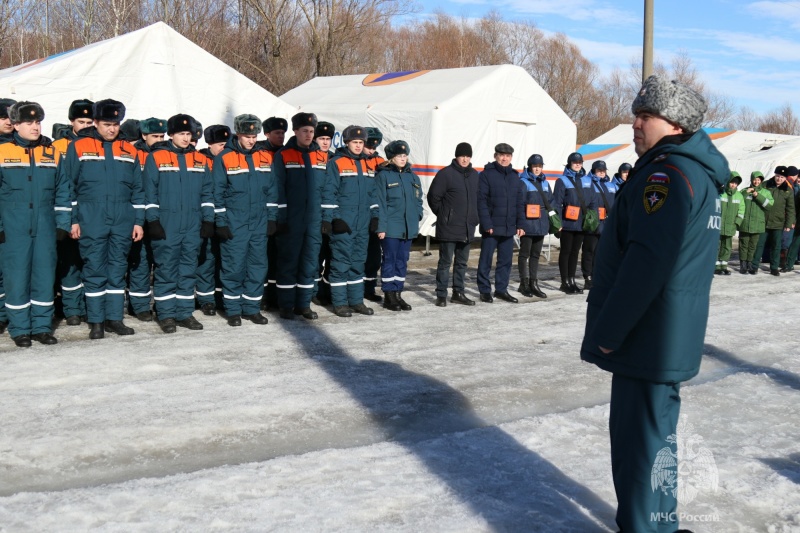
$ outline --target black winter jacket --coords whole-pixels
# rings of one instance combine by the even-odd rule
[[[479,176],[478,209],[481,233],[486,233],[491,229],[495,237],[512,236],[516,234],[517,229],[521,229],[521,222],[520,215],[523,211],[523,195],[519,183],[519,175],[511,165],[504,167],[495,161],[486,165]]]
[[[432,212],[437,216],[435,236],[437,240],[452,242],[470,242],[474,238],[476,226],[479,222],[477,207],[478,183],[478,172],[470,165],[465,168],[460,166],[454,159],[450,165],[438,171],[431,183],[427,195],[428,204]]]

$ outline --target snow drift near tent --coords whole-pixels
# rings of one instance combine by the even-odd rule
[[[399,139],[407,141],[411,148],[410,160],[426,191],[436,171],[452,162],[456,145],[463,140],[473,146],[473,166],[481,167],[493,159],[494,146],[503,141],[515,148],[512,165],[520,171],[532,153],[542,154],[547,168],[560,170],[568,154],[574,150],[576,139],[576,126],[557,104],[523,68],[510,65],[491,66],[379,74],[318,77],[282,95],[283,99],[303,111],[316,113],[320,119],[334,123],[339,131],[351,124],[378,127],[384,135],[384,144]],[[430,227],[435,219],[426,206],[426,216],[422,224],[422,235],[432,235],[436,232]]]
[[[106,98],[117,99],[126,105],[126,117],[140,119],[151,117],[167,118],[178,113],[189,113],[205,126],[217,123],[232,125],[233,117],[242,113],[252,113],[264,119],[274,115],[289,119],[293,112],[292,107],[184,37],[161,21],[148,27],[71,51],[36,60],[0,71],[0,96],[19,100],[35,101],[42,105],[46,114],[43,132],[49,136],[53,123],[67,123],[68,107],[73,100],[87,98],[94,101]]]

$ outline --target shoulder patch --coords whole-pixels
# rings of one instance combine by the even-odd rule
[[[661,184],[654,184],[645,186],[643,197],[643,202],[644,208],[647,214],[652,214],[661,208],[664,204],[668,196],[669,190],[667,187]]]
[[[670,183],[670,179],[668,175],[664,173],[654,173],[648,177],[646,181],[649,183],[658,183],[666,185]]]

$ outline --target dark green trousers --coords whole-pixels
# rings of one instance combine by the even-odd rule
[[[613,374],[609,424],[611,443],[612,472],[618,503],[616,521],[620,531],[642,533],[648,532],[673,533],[677,530],[677,501],[670,488],[660,487],[665,483],[658,483],[653,489],[651,476],[660,450],[667,448],[677,457],[677,446],[666,439],[676,434],[680,405],[680,383],[672,384],[656,383]],[[676,474],[678,468],[672,467]]]

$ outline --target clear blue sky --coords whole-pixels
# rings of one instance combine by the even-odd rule
[[[746,105],[761,113],[774,109],[786,103],[791,103],[796,113],[800,113],[800,1],[694,0],[655,0],[654,45],[656,59],[667,63],[675,53],[682,50],[686,52],[711,90],[731,97],[737,106]],[[490,2],[474,0],[426,0],[418,17],[439,10],[457,17],[481,18],[494,8],[506,20],[532,21],[546,33],[564,32],[581,49],[583,54],[606,72],[618,67],[628,70],[632,58],[641,59],[644,0],[497,0]]]

